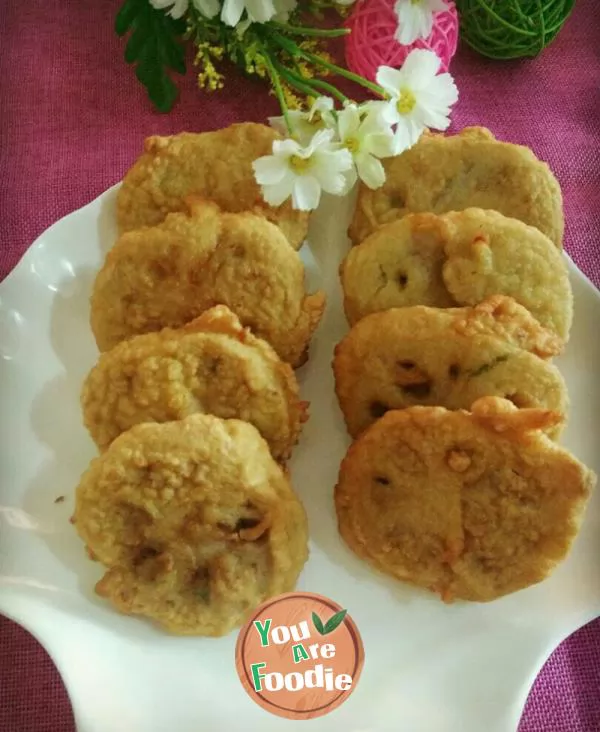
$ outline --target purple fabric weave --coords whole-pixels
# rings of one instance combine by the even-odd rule
[[[79,0],[75,2],[30,0],[26,3],[3,1],[0,8],[0,280],[12,269],[29,244],[55,220],[82,206],[121,178],[148,134],[211,129],[244,120],[263,121],[266,115],[276,113],[276,103],[260,83],[249,81],[232,71],[225,92],[207,97],[195,89],[193,72],[182,81],[182,95],[176,109],[167,117],[152,111],[131,69],[122,61],[123,45],[112,32],[117,3],[113,0]],[[500,138],[528,145],[553,168],[563,188],[566,220],[566,249],[596,286],[600,286],[600,23],[596,0],[580,0],[559,38],[538,59],[520,62],[492,62],[461,48],[451,67],[462,95],[454,113],[454,128],[483,123]],[[545,665],[531,693],[519,732],[600,732],[600,623],[599,619],[564,642]],[[4,618],[0,618],[0,732],[71,732],[74,728],[69,702],[57,672],[45,652],[29,634]]]

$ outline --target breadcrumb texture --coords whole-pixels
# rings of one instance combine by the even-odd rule
[[[430,213],[407,215],[401,219],[380,227],[358,246],[351,249],[341,266],[341,276],[344,293],[344,306],[348,321],[352,324],[367,314],[389,308],[422,305],[442,308],[476,304],[493,295],[507,295],[525,307],[544,326],[567,341],[573,317],[573,297],[566,264],[560,250],[538,229],[492,210],[470,209],[438,215]]]
[[[102,355],[84,383],[81,399],[85,425],[99,448],[103,451],[121,433],[140,423],[181,420],[194,413],[206,413],[225,418],[236,418],[253,424],[267,442],[274,457],[281,461],[288,459],[300,433],[302,423],[307,417],[307,403],[300,401],[298,384],[291,366],[282,362],[267,342],[253,336],[225,306],[215,306],[179,330],[168,329],[131,338]]]
[[[153,136],[146,139],[143,153],[125,176],[117,197],[117,216],[120,233],[146,226],[153,226],[163,221],[170,212],[186,211],[185,198],[191,194],[212,200],[225,210],[231,212],[251,211],[278,225],[292,246],[299,250],[307,234],[309,214],[293,209],[289,201],[276,208],[267,205],[255,180],[252,168],[253,161],[262,156],[271,154],[273,142],[280,137],[276,131],[265,125],[253,123],[240,123],[215,131],[199,133],[186,132],[167,137]]]
[[[372,314],[359,321],[335,348],[333,364],[336,394],[350,435],[355,437],[388,411],[417,405],[442,406],[448,409],[469,409],[476,400],[485,396],[505,397],[519,407],[541,407],[566,415],[569,407],[567,388],[561,373],[553,364],[537,355],[552,353],[553,337],[547,340],[543,329],[508,298],[492,298],[475,308],[448,310],[419,306],[392,309]],[[558,438],[563,422],[548,427],[550,436]]]
[[[564,224],[562,197],[560,186],[547,164],[537,159],[529,148],[496,140],[490,131],[482,127],[467,127],[455,135],[425,133],[413,147],[400,155],[382,161],[386,172],[386,182],[378,190],[371,190],[364,184],[360,185],[353,219],[348,232],[353,244],[359,244],[378,227],[414,212],[432,212],[437,214],[474,207],[495,210],[535,227],[547,236],[558,248],[562,247]]]
[[[564,449],[549,440],[539,429],[561,420],[557,412],[535,409],[518,410],[506,400],[490,397],[475,402],[471,411],[448,411],[440,407],[417,407],[388,413],[351,445],[343,462],[334,495],[340,532],[351,550],[386,574],[436,592],[445,600],[490,601],[544,580],[566,556],[578,531],[596,476]]]
[[[180,422],[138,425],[117,438],[102,455],[93,460],[77,488],[74,523],[90,554],[107,567],[106,575],[95,585],[97,593],[111,601],[120,612],[152,618],[170,632],[183,635],[222,636],[241,624],[254,608],[269,597],[292,590],[308,555],[307,518],[282,469],[273,461],[266,443],[252,425],[236,420],[223,420],[210,415],[193,415]]]
[[[123,234],[108,253],[104,264],[96,278],[91,299],[91,325],[99,350],[105,351],[131,336],[182,326],[217,304],[224,304],[257,336],[269,342],[281,359],[297,367],[307,359],[309,341],[320,320],[325,304],[325,295],[320,291],[307,296],[304,281],[304,266],[297,252],[291,248],[278,228],[263,218],[250,213],[224,213],[212,202],[191,197],[188,201],[189,212],[169,214],[163,223]]]

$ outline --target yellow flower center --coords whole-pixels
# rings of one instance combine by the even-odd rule
[[[411,4],[416,5],[418,5],[422,3],[422,0],[411,0]]]
[[[295,172],[300,174],[305,172],[309,168],[311,164],[310,158],[303,158],[296,155],[292,155],[289,159],[289,163],[291,167]]]
[[[400,114],[405,115],[410,113],[414,108],[416,104],[416,98],[412,91],[406,88],[402,89],[397,103],[397,109]]]
[[[354,137],[348,137],[344,143],[345,147],[352,153],[355,153],[359,151],[360,143],[358,139]]]
[[[308,123],[314,126],[320,125],[322,122],[322,116],[320,112],[319,111],[315,111],[312,116]]]

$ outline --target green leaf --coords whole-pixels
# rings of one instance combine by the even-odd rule
[[[343,621],[347,613],[347,609],[343,609],[335,614],[329,619],[325,625],[324,632],[323,634],[328,634],[334,631]]]
[[[186,71],[184,49],[179,40],[186,28],[185,19],[174,20],[162,10],[157,10],[146,0],[125,0],[116,18],[115,28],[118,35],[124,35],[128,30],[132,31],[125,49],[125,59],[128,64],[135,64],[136,77],[145,86],[150,99],[158,110],[166,112],[171,109],[177,97],[177,88],[167,73],[168,68],[182,74]]]
[[[184,74],[186,70],[184,51],[183,46],[174,42],[169,38],[165,42],[160,45],[159,50],[161,57],[166,65],[180,74]]]
[[[118,36],[123,36],[131,26],[139,12],[140,0],[125,0],[118,13],[115,20],[115,30]]]
[[[318,615],[314,612],[312,614],[312,619],[314,626],[318,632],[322,635],[326,634],[325,633],[324,627],[322,622]]]
[[[148,35],[146,29],[138,26],[130,36],[125,49],[125,59],[128,64],[130,64],[137,60],[144,46],[148,41]]]
[[[152,83],[151,85],[147,85],[148,96],[160,112],[167,112],[171,110],[178,96],[178,90],[176,86],[167,74],[163,71]]]

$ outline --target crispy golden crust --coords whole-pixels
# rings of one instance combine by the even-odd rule
[[[557,368],[534,354],[538,346],[535,334],[511,325],[503,309],[486,302],[481,306],[482,314],[475,309],[443,310],[421,306],[388,310],[370,315],[359,321],[335,348],[333,365],[336,393],[350,435],[355,437],[387,411],[418,405],[438,405],[451,409],[468,409],[474,401],[484,396],[506,397],[520,407],[544,407],[566,415],[568,408],[566,384]],[[561,430],[559,425],[550,428],[550,434],[556,438]],[[533,353],[524,350],[521,345],[529,346]]]
[[[433,214],[426,213],[411,215],[381,227],[370,235],[358,246],[353,247],[342,262],[340,273],[344,296],[344,309],[348,322],[352,325],[366,315],[390,308],[417,305],[426,305],[434,307],[449,307],[457,305],[442,280],[442,269],[445,258],[443,244],[448,234],[448,228],[443,219]]]
[[[573,317],[573,297],[566,265],[561,253],[548,239],[536,229],[517,220],[508,218],[494,211],[483,211],[479,209],[469,209],[464,211],[449,213],[443,216],[449,228],[449,236],[444,246],[445,258],[442,276],[447,289],[456,302],[466,305],[474,305],[490,295],[499,293],[511,296],[530,311],[541,324],[557,333],[562,339],[567,340]]]
[[[402,307],[421,304],[437,307],[477,304],[488,296],[502,294],[512,297],[531,312],[542,325],[552,330],[562,339],[567,340],[572,320],[573,298],[566,265],[559,250],[537,229],[493,211],[471,208],[466,210],[439,215],[431,214],[410,214],[399,220],[380,227],[359,246],[352,248],[341,267],[345,311],[350,325],[370,313],[394,307]]]
[[[253,336],[225,306],[216,306],[179,330],[165,329],[156,333],[135,336],[102,355],[84,383],[81,400],[85,425],[99,448],[103,450],[120,434],[137,424],[147,422],[166,422],[182,419],[194,413],[207,413],[223,418],[236,418],[253,424],[267,442],[274,457],[281,462],[287,459],[298,439],[302,424],[307,418],[307,403],[300,401],[298,384],[290,365],[283,363],[267,343]]]
[[[306,514],[280,467],[274,461],[265,442],[253,426],[237,420],[224,420],[208,415],[193,415],[182,421],[163,424],[141,424],[120,435],[101,456],[93,460],[77,488],[74,521],[77,531],[93,556],[108,568],[95,590],[108,599],[123,613],[147,616],[175,634],[221,636],[241,624],[251,610],[269,597],[292,590],[308,555]]]
[[[417,407],[388,413],[351,445],[341,467],[334,495],[340,533],[350,548],[359,556],[390,576],[435,591],[446,601],[458,598],[475,601],[489,601],[544,580],[567,554],[579,528],[596,476],[565,450],[551,442],[538,430],[560,421],[560,415],[543,410],[519,410],[504,400],[489,397],[473,404],[472,412],[448,411],[440,407]]]
[[[268,341],[282,359],[296,367],[306,361],[309,342],[323,312],[325,301],[322,291],[307,296],[304,285],[304,267],[298,254],[288,245],[279,229],[261,217],[248,213],[222,213],[215,204],[192,198],[188,199],[189,213],[169,214],[163,224],[130,232],[121,236],[109,253],[95,281],[91,301],[91,326],[100,350],[105,351],[131,336],[160,330],[164,327],[178,328],[217,304],[227,305],[254,334]]]
[[[415,146],[398,156],[383,161],[386,172],[386,181],[380,189],[371,190],[362,184],[359,189],[354,217],[348,232],[353,244],[359,244],[380,225],[391,222],[412,212],[426,212],[441,213],[475,207],[495,210],[534,226],[549,237],[559,249],[562,245],[564,222],[560,186],[547,165],[537,159],[530,149],[496,140],[486,128],[466,128],[458,134],[451,136],[427,133],[423,135]]]
[[[290,201],[277,208],[269,207],[263,199],[252,172],[252,162],[260,156],[271,154],[273,141],[280,137],[273,129],[264,125],[252,123],[241,123],[216,131],[201,133],[182,133],[169,137],[152,136],[146,139],[143,153],[125,176],[117,198],[117,215],[120,232],[156,225],[164,220],[168,213],[186,210],[185,199],[190,194],[213,200],[224,210],[232,212],[250,211],[263,216],[278,225],[294,248],[299,249],[305,238],[308,226],[308,213],[292,209]]]

